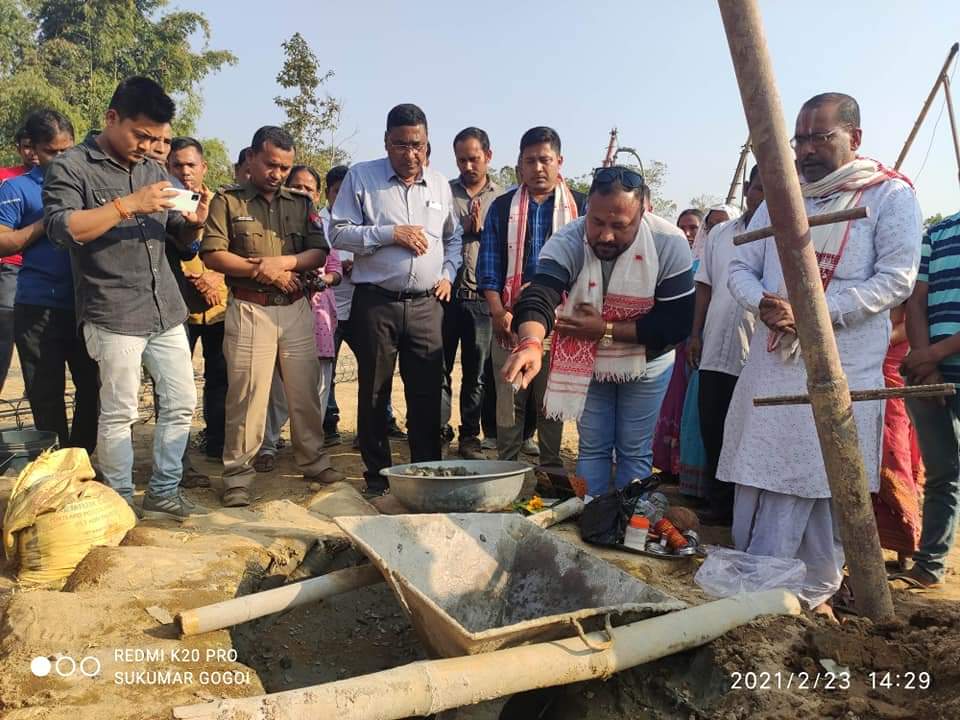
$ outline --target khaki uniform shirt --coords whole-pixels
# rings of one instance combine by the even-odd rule
[[[276,192],[272,201],[268,202],[251,183],[221,187],[211,202],[200,252],[201,256],[211,251],[226,250],[245,258],[266,257],[297,254],[310,249],[330,250],[320,220],[310,197],[283,187]],[[260,291],[275,292],[276,288],[259,284],[254,279],[227,276],[226,283],[231,287],[243,287]]]

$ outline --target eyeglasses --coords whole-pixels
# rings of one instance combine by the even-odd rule
[[[401,153],[409,153],[407,152],[419,153],[426,149],[427,144],[422,142],[401,142],[389,141],[389,145],[391,149]]]
[[[644,184],[644,178],[642,174],[628,168],[620,166],[606,167],[596,168],[593,173],[593,180],[594,184],[609,184],[617,182],[628,190],[635,190],[641,188]]]
[[[804,135],[795,135],[789,142],[791,147],[795,149],[802,144],[809,143],[815,147],[822,147],[839,131],[846,128],[848,126],[837,126],[828,131],[808,134]]]

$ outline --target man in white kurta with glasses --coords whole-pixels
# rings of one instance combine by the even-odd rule
[[[829,600],[841,586],[844,556],[810,404],[754,408],[752,400],[759,395],[805,394],[807,378],[773,237],[739,247],[730,267],[728,288],[740,304],[759,318],[748,359],[736,387],[726,421],[718,479],[737,484],[732,535],[737,548],[752,554],[802,559],[808,568],[800,597],[813,611],[832,616]],[[882,365],[891,332],[889,310],[907,300],[915,281],[920,254],[921,216],[913,189],[905,177],[857,154],[862,135],[859,108],[852,96],[828,92],[807,100],[798,115],[793,142],[808,216],[859,206],[870,207],[870,218],[811,229],[811,233],[842,365],[851,389],[883,388]],[[870,491],[878,491],[883,401],[854,403],[854,413]],[[753,216],[751,230],[771,224],[765,203]]]

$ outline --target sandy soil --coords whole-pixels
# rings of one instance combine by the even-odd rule
[[[12,718],[168,718],[171,706],[218,697],[274,692],[381,670],[424,657],[408,619],[386,586],[365,588],[329,601],[196,638],[179,640],[172,625],[157,621],[146,609],[160,607],[172,613],[280,582],[306,554],[311,537],[335,537],[338,531],[321,515],[304,510],[319,487],[310,487],[297,475],[289,446],[281,451],[276,472],[257,479],[252,509],[217,514],[215,521],[190,527],[166,523],[141,523],[120,548],[94,550],[69,580],[65,589],[18,591],[10,567],[0,566],[0,716]],[[923,594],[895,591],[899,623],[881,628],[853,617],[838,627],[810,617],[766,619],[732,632],[710,645],[620,674],[606,682],[581,683],[470,708],[456,717],[486,720],[496,718],[678,719],[803,718],[958,718],[960,708],[960,578],[951,573],[946,590]],[[109,681],[113,673],[154,666],[116,661],[110,654],[118,647],[164,649],[168,666],[184,670],[169,657],[175,648],[198,652],[201,659],[187,666],[194,672],[248,671],[246,683],[231,685],[195,682],[173,687],[123,687]],[[672,562],[592,548],[594,553],[692,605],[708,600],[693,582],[697,561]],[[37,679],[27,671],[31,657],[58,652],[105,654],[103,681]],[[333,464],[359,486],[362,469],[359,453],[349,448],[357,410],[349,360],[342,369],[339,396],[345,445],[331,449]],[[135,426],[138,495],[148,477],[152,420]],[[824,659],[850,669],[850,688],[812,686]],[[576,430],[568,424],[564,438],[565,457],[573,467]],[[193,462],[216,482],[222,467],[196,456]],[[194,500],[217,508],[214,490],[189,490]],[[18,397],[22,387],[14,367],[3,397]],[[394,386],[394,405],[401,419],[406,415],[400,379]],[[580,544],[575,524],[555,529],[563,539]],[[0,479],[0,513],[10,492],[10,478]],[[705,542],[729,542],[724,532],[705,530]],[[392,443],[396,463],[407,458],[405,443]],[[906,674],[929,672],[932,685],[924,691],[925,678]],[[953,565],[960,566],[960,552],[954,549]],[[812,679],[799,688],[800,673]],[[889,670],[892,687],[882,687]],[[235,660],[223,655],[236,650]]]

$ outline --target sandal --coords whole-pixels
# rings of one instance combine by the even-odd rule
[[[271,454],[263,453],[256,457],[253,464],[254,469],[259,473],[266,473],[271,472],[274,470],[276,463],[275,455]]]
[[[915,564],[909,571],[893,573],[888,576],[889,582],[893,583],[898,581],[902,583],[910,590],[933,590],[942,589],[946,583],[942,580],[937,578]]]
[[[223,507],[244,507],[250,505],[250,497],[247,489],[235,487],[225,490],[221,499]]]

